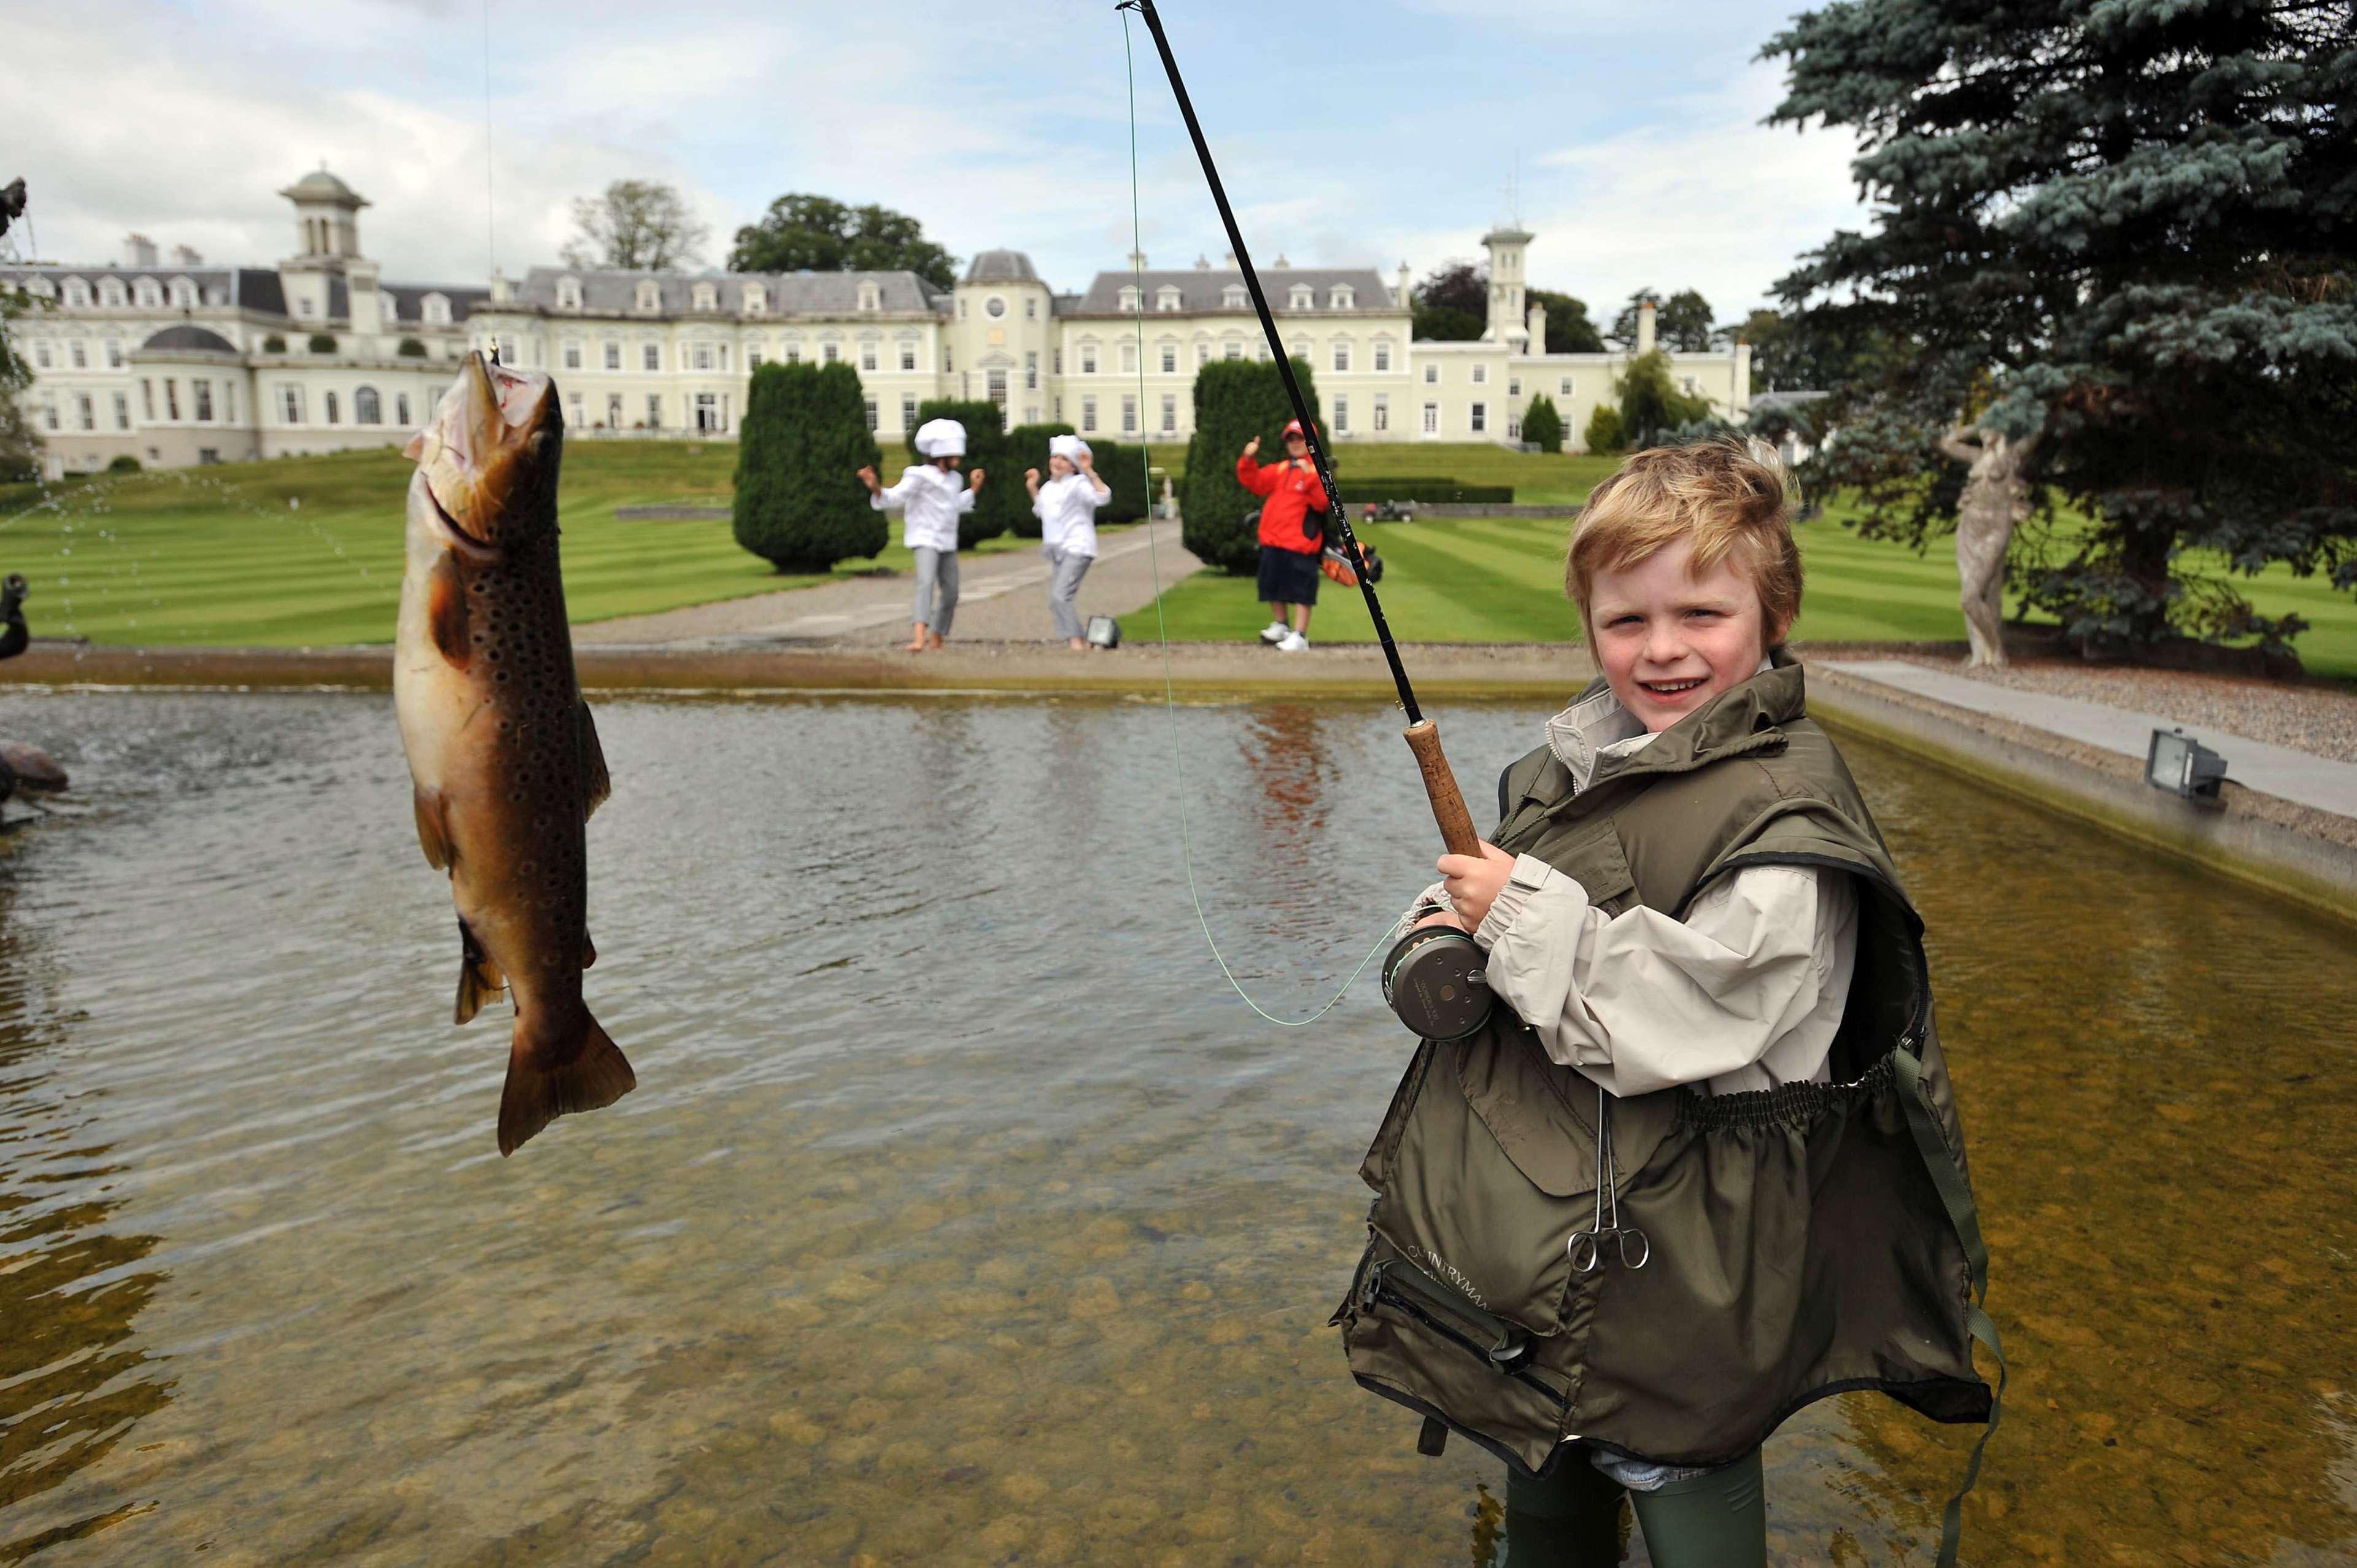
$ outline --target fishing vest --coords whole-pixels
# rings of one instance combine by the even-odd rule
[[[1425,1415],[1426,1453],[1456,1430],[1527,1472],[1547,1469],[1572,1437],[1668,1466],[1716,1466],[1744,1456],[1802,1405],[1839,1391],[1878,1389],[1938,1422],[1995,1423],[1995,1395],[1972,1366],[1971,1343],[1996,1339],[1978,1305],[1986,1273],[1957,1114],[1934,1027],[1921,921],[1840,754],[1804,711],[1803,670],[1780,651],[1771,668],[1720,695],[1631,756],[1604,757],[1584,790],[1545,746],[1520,759],[1501,778],[1499,848],[1536,857],[1581,884],[1594,906],[1613,916],[1641,905],[1680,918],[1701,889],[1747,865],[1822,866],[1849,874],[1859,895],[1856,970],[1829,1060],[1831,1081],[1715,1096],[1684,1086],[1620,1100],[1547,1057],[1534,1032],[1504,1005],[1470,1038],[1420,1046],[1361,1168],[1373,1190],[1369,1244],[1336,1322],[1358,1382]],[[1599,1107],[1609,1130],[1605,1197],[1651,1247],[1640,1267],[1611,1244],[1587,1273],[1576,1238],[1598,1222]]]

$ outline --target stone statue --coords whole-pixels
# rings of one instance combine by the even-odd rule
[[[1959,505],[1955,537],[1962,603],[1970,647],[1966,666],[2001,668],[2007,663],[2001,635],[2006,559],[2012,532],[2029,514],[2029,486],[2022,474],[2040,438],[2037,434],[2018,439],[1966,424],[1939,438],[1941,450],[1969,467]]]

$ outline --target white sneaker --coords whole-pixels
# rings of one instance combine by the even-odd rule
[[[1259,634],[1260,640],[1270,646],[1277,646],[1289,633],[1289,629],[1284,621],[1273,621],[1270,625],[1263,629]]]
[[[1275,644],[1277,650],[1284,652],[1297,652],[1308,650],[1309,643],[1306,637],[1297,631],[1288,630],[1283,639]]]

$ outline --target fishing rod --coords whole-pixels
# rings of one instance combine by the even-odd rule
[[[1351,561],[1408,722],[1404,736],[1416,760],[1432,811],[1447,850],[1453,854],[1480,857],[1480,840],[1453,773],[1444,755],[1437,725],[1422,714],[1343,506],[1326,444],[1296,376],[1168,39],[1152,0],[1121,0],[1114,9],[1136,11],[1153,38],[1291,404],[1302,430],[1327,500],[1329,526],[1338,531],[1346,558]]]

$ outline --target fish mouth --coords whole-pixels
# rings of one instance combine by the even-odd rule
[[[453,552],[478,564],[488,564],[500,558],[500,553],[496,546],[471,532],[459,523],[443,504],[429,478],[421,485],[428,501],[434,521]]]

